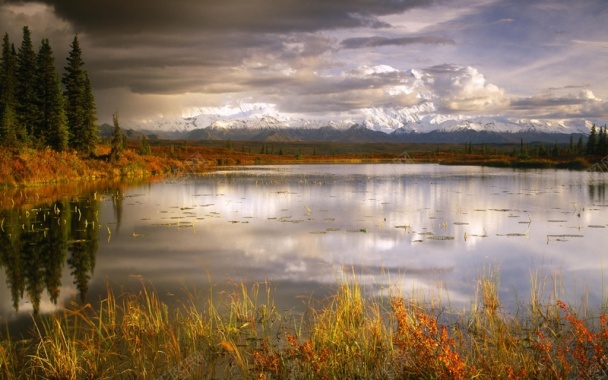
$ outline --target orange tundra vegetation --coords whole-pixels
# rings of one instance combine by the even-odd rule
[[[479,291],[470,310],[457,312],[436,302],[428,303],[402,297],[399,292],[385,297],[366,297],[355,279],[344,279],[329,298],[311,302],[306,313],[298,316],[276,308],[272,299],[270,283],[257,283],[249,287],[241,283],[232,283],[235,289],[211,293],[208,298],[193,293],[170,307],[142,282],[142,289],[136,293],[123,292],[115,296],[110,289],[98,307],[73,303],[57,313],[34,317],[34,327],[25,339],[13,340],[0,331],[0,379],[46,378],[55,379],[99,378],[186,379],[236,378],[241,379],[578,379],[598,379],[608,377],[608,319],[602,308],[597,314],[585,309],[583,319],[561,300],[544,303],[521,304],[515,314],[502,310],[495,279],[488,277],[478,280]]]

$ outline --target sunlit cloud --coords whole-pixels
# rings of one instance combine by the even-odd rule
[[[115,110],[120,109],[124,117],[143,120],[159,114],[179,114],[194,107],[218,107],[230,103],[262,102],[275,104],[278,112],[313,118],[350,117],[372,107],[410,107],[433,102],[434,112],[491,115],[532,115],[540,117],[607,117],[605,101],[608,97],[608,73],[605,69],[605,59],[608,10],[601,0],[588,0],[576,3],[544,0],[533,2],[497,0],[462,0],[447,2],[424,0],[353,2],[349,0],[304,2],[290,1],[284,7],[271,0],[252,2],[241,0],[228,3],[191,0],[153,4],[140,0],[131,2],[94,0],[85,3],[74,0],[14,1],[0,3],[0,23],[16,45],[20,42],[22,25],[29,25],[35,42],[48,36],[56,54],[58,70],[63,68],[71,37],[78,33],[86,66],[94,85],[100,121],[108,121]],[[562,104],[570,98],[544,93],[547,87],[580,86],[594,94],[595,99],[572,98],[575,104]],[[385,67],[393,67],[393,72],[359,73],[362,67]],[[412,69],[426,76],[416,79],[408,76]]]

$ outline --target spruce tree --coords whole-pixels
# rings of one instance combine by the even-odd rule
[[[601,155],[605,155],[608,154],[608,138],[606,128],[606,126],[602,127],[600,127],[597,146],[597,154]]]
[[[125,145],[123,136],[121,130],[119,126],[118,118],[118,114],[117,112],[113,114],[113,119],[114,129],[112,138],[111,143],[110,162],[115,163],[119,161],[121,155]]]
[[[66,104],[65,105],[66,113],[70,135],[69,146],[74,149],[80,152],[88,155],[92,154],[97,143],[98,137],[95,114],[96,110],[90,81],[87,72],[83,69],[84,63],[82,59],[82,54],[77,36],[75,36],[71,46],[71,50],[67,59],[67,65],[62,80],[65,87],[64,95]]]
[[[15,78],[16,66],[16,55],[14,47],[10,42],[9,35],[5,33],[2,44],[2,54],[0,58],[0,140],[3,146],[10,147],[17,147],[18,143],[18,126],[16,118],[15,106],[16,106],[15,96],[16,76]]]
[[[40,131],[35,131],[36,120],[38,117],[38,111],[36,108],[36,95],[35,91],[36,69],[36,54],[33,48],[31,38],[31,34],[28,27],[24,25],[22,42],[17,52],[16,85],[15,96],[16,94],[16,105],[17,121],[23,134],[25,134],[24,139],[28,140],[32,137],[36,138],[40,137]]]
[[[589,156],[590,155],[596,154],[597,142],[597,132],[595,124],[593,124],[591,130],[590,129],[590,134],[588,138],[586,152]]]
[[[149,144],[148,140],[145,134],[142,136],[140,147],[138,153],[141,155],[150,155],[151,153],[151,148]]]
[[[96,106],[91,83],[88,73],[85,70],[85,89],[84,94],[85,96],[84,119],[86,135],[86,139],[88,143],[89,152],[93,152],[99,141],[99,130],[97,125]]]
[[[583,139],[582,135],[579,135],[579,138],[576,145],[576,153],[579,155],[583,153],[584,147]]]
[[[38,111],[38,116],[35,122],[35,133],[34,137],[55,150],[60,151],[67,149],[69,139],[67,123],[67,119],[65,114],[63,97],[61,83],[55,68],[55,61],[51,47],[48,39],[43,39],[37,56],[37,73],[35,78],[36,108]]]

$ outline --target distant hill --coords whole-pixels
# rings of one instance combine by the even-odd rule
[[[246,128],[218,129],[211,127],[196,129],[184,132],[140,131],[128,130],[123,132],[130,138],[139,139],[145,134],[151,140],[157,139],[180,140],[252,141],[269,142],[333,142],[356,143],[376,142],[411,143],[465,143],[470,142],[475,144],[488,143],[518,143],[522,141],[529,143],[536,142],[548,144],[557,143],[561,144],[568,143],[571,135],[575,143],[584,134],[576,133],[552,133],[529,130],[517,132],[506,132],[480,131],[465,129],[450,131],[437,130],[424,133],[414,132],[407,132],[399,130],[389,134],[368,129],[360,125],[356,124],[346,129],[340,129],[329,126],[314,129],[306,128],[272,129],[250,129]],[[101,133],[105,137],[111,137],[111,132],[104,128]]]
[[[606,120],[576,119],[526,119],[495,116],[448,115],[438,113],[431,101],[421,105],[402,108],[371,108],[362,110],[354,120],[312,120],[299,118],[277,112],[272,105],[260,103],[243,104],[238,107],[206,108],[197,109],[184,116],[153,118],[140,121],[125,121],[128,128],[125,132],[129,137],[136,138],[138,133],[146,134],[150,139],[239,140],[278,142],[300,141],[339,142],[405,142],[428,143],[518,143],[522,140],[526,142],[561,143],[568,142],[571,137],[587,136],[593,124],[601,126],[606,124]]]

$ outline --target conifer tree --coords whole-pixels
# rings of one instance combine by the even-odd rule
[[[88,142],[89,147],[89,151],[92,152],[99,141],[99,132],[97,124],[96,107],[95,101],[92,89],[92,84],[89,77],[88,72],[85,71],[85,85],[84,94],[85,98],[84,119],[85,124],[86,138]]]
[[[601,155],[605,155],[608,154],[608,138],[606,128],[606,126],[602,127],[600,127],[597,146],[597,154]]]
[[[41,141],[55,150],[60,151],[67,149],[69,139],[66,115],[65,114],[61,83],[55,68],[55,61],[49,40],[45,38],[42,41],[37,57],[37,73],[35,79],[36,101],[36,108],[38,111],[38,117],[35,122],[35,133],[33,137]]]
[[[138,154],[139,153],[141,155],[147,155],[151,154],[151,148],[149,144],[148,140],[145,134],[143,135],[142,136],[141,143]]]
[[[586,153],[589,155],[596,154],[597,140],[597,132],[595,124],[593,124],[590,133],[587,143]]]
[[[3,146],[14,147],[18,147],[18,127],[15,108],[16,104],[15,96],[16,76],[15,78],[16,66],[16,55],[14,47],[10,42],[8,33],[5,33],[2,44],[2,54],[0,58],[0,140]]]
[[[579,138],[576,145],[576,153],[580,155],[581,154],[583,153],[584,147],[583,139],[582,135],[579,135]]]
[[[92,154],[97,143],[98,137],[95,112],[96,114],[95,104],[90,81],[87,72],[83,69],[84,63],[82,59],[82,54],[77,36],[75,36],[71,46],[71,50],[67,59],[67,65],[62,80],[65,87],[64,95],[66,104],[65,105],[66,113],[70,135],[69,146],[74,149],[85,154]]]
[[[557,141],[556,140],[551,151],[552,156],[554,157],[558,157],[559,155],[559,147],[557,143]]]
[[[31,137],[38,138],[41,131],[35,131],[36,120],[38,117],[38,111],[36,108],[36,94],[35,90],[36,70],[36,54],[34,51],[31,39],[31,34],[28,27],[24,25],[22,42],[17,52],[16,83],[16,88],[15,92],[17,121],[22,131],[26,136],[22,136],[27,140]]]
[[[113,121],[114,127],[113,136],[111,142],[110,162],[114,163],[119,161],[121,155],[125,145],[123,135],[119,126],[118,117],[118,112],[113,113]]]

